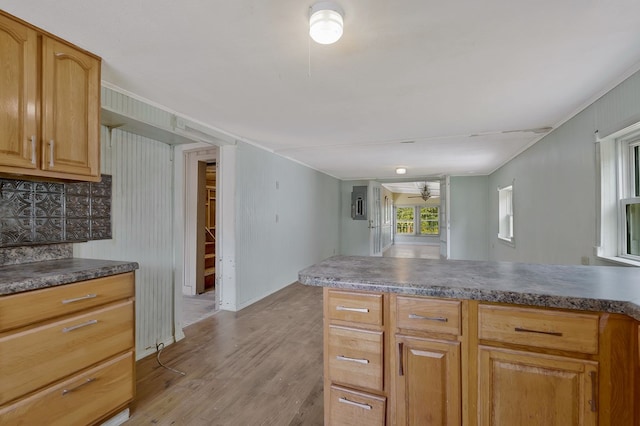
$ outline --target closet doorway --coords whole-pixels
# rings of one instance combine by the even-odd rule
[[[197,258],[197,269],[196,294],[202,294],[208,292],[215,292],[216,246],[216,162],[211,162],[207,163],[203,162],[199,162],[198,173],[198,203],[199,209],[197,221],[198,221]]]
[[[183,254],[184,258],[182,280],[182,304],[179,314],[179,323],[181,328],[203,319],[215,313],[219,309],[221,292],[219,279],[220,273],[219,261],[220,249],[220,237],[219,185],[221,181],[218,171],[219,161],[217,147],[202,147],[184,152],[184,214]]]

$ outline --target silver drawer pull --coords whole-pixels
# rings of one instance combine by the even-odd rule
[[[74,387],[69,389],[65,389],[61,392],[63,396],[76,390],[86,385],[95,381],[97,379],[93,378],[89,378],[85,381]]]
[[[82,296],[77,298],[69,299],[62,300],[61,304],[67,304],[71,303],[88,299],[95,298],[97,297],[97,294],[86,294],[88,295]]]
[[[343,397],[342,397],[338,399],[339,402],[351,405],[367,410],[371,410],[372,406],[371,405],[355,402]]]
[[[414,319],[425,320],[443,322],[448,322],[448,318],[444,317],[428,317],[415,314],[409,314],[409,319]]]
[[[365,359],[361,359],[346,357],[341,355],[339,355],[335,357],[338,360],[345,361],[356,362],[362,364],[368,364],[369,362],[369,360]]]
[[[369,313],[369,309],[367,308],[358,308],[346,307],[341,305],[337,305],[335,310],[340,311],[358,312],[361,313]]]
[[[72,326],[63,328],[62,332],[65,333],[70,332],[74,330],[98,323],[98,320],[89,320],[87,322]]]
[[[540,334],[562,337],[564,333],[558,332],[554,332],[535,330],[518,327],[516,327],[513,329],[517,332],[535,333]]]

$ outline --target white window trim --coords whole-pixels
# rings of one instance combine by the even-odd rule
[[[632,167],[631,169],[630,147],[640,144],[640,122],[639,122],[600,139],[596,132],[596,140],[599,158],[598,165],[600,175],[598,197],[599,210],[597,230],[598,240],[595,249],[596,257],[607,261],[629,266],[640,266],[640,256],[624,255],[625,249],[626,216],[623,207],[627,201],[638,198],[628,196],[632,189],[627,186],[631,180]]]
[[[510,246],[515,247],[515,231],[514,227],[515,223],[515,215],[513,198],[514,194],[514,183],[503,187],[497,187],[498,193],[498,204],[499,202],[498,211],[498,232],[497,236],[498,240]],[[511,204],[510,208],[511,212],[510,226],[510,231],[511,235],[508,237],[502,234],[500,228],[500,223],[502,220],[502,210],[500,205],[502,201],[501,196],[502,192],[508,189],[511,193]]]
[[[396,205],[396,210],[394,216],[394,226],[396,230],[398,221],[397,216],[397,208],[413,208],[414,212],[413,225],[414,229],[414,233],[399,233],[395,232],[395,235],[402,236],[429,237],[439,237],[441,233],[441,205],[431,205],[409,204],[404,204],[400,205]],[[420,231],[421,220],[420,217],[420,209],[423,207],[427,207],[431,208],[433,207],[438,208],[438,226],[439,232],[436,234],[422,234]]]
[[[441,211],[439,205],[416,205],[417,229],[418,233],[415,235],[430,237],[436,237],[440,236],[441,224]],[[424,234],[420,232],[421,228],[421,218],[420,211],[423,207],[430,208],[438,208],[438,233],[430,233]]]

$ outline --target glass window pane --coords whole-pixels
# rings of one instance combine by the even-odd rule
[[[627,236],[626,235],[627,254],[636,256],[640,256],[640,204],[628,204],[626,208]]]
[[[396,210],[396,234],[414,234],[414,215],[415,209],[412,207],[398,207]]]
[[[439,225],[438,221],[439,213],[439,207],[420,207],[420,233],[428,235],[435,235],[439,234]]]
[[[634,146],[633,149],[633,168],[635,195],[636,197],[640,197],[640,146]]]

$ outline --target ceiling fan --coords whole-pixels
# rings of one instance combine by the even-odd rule
[[[410,196],[407,198],[421,198],[425,201],[432,197],[428,186],[426,182],[425,182],[423,186],[420,189],[420,195],[416,196]]]

